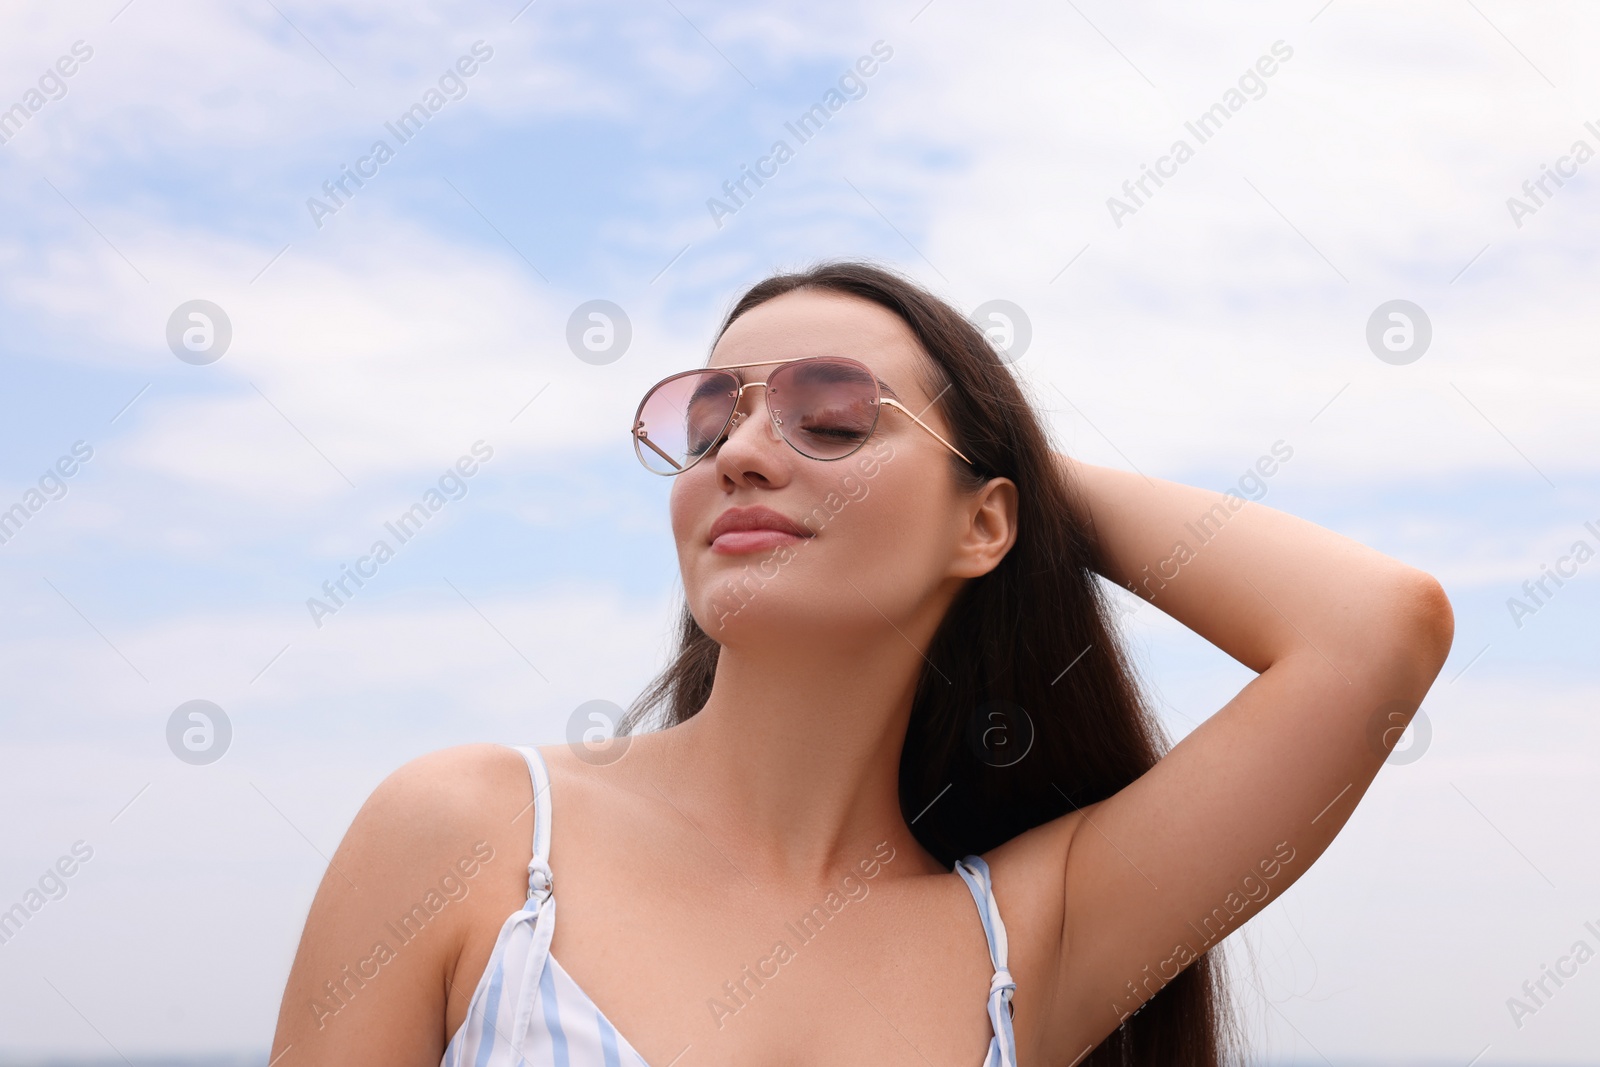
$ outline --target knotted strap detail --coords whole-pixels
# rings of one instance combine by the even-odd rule
[[[995,972],[992,977],[987,1007],[994,1033],[985,1067],[1016,1067],[1016,1054],[1012,1022],[1014,1011],[1011,1001],[1017,985],[1007,967],[1007,944],[1006,933],[993,892],[989,868],[981,857],[969,856],[957,862],[955,870],[967,885],[978,908]]]
[[[553,875],[548,864],[551,830],[550,782],[547,767],[541,754],[532,746],[517,746],[528,766],[533,789],[534,829],[532,840],[532,853],[528,867],[528,899],[542,901],[550,899],[553,889]]]
[[[991,998],[998,994],[1009,1007],[1016,985],[1008,969],[1001,967],[994,975],[991,982],[990,993]],[[1014,1017],[1014,1008],[1011,1013]]]
[[[528,898],[541,904],[550,898],[553,892],[553,875],[546,864],[536,860],[529,863],[529,883]]]
[[[1011,1001],[1016,987],[1008,970],[1002,966],[993,976],[988,1004],[988,1011],[995,1036],[993,1043],[997,1046],[998,1055],[992,1061],[999,1065],[1015,1065],[1015,1056],[1013,1026],[1012,1022],[1014,1011]]]
[[[545,965],[554,931],[556,903],[553,897],[553,875],[548,864],[549,845],[551,836],[550,785],[547,768],[541,754],[532,746],[516,746],[527,762],[534,793],[534,829],[531,858],[528,867],[528,901],[518,916],[530,927],[526,935],[532,942],[524,958],[524,968],[518,988],[517,1008],[509,1046],[520,1054],[539,999],[539,979]]]

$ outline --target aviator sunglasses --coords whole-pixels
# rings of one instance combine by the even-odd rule
[[[807,357],[692,370],[668,376],[648,390],[636,411],[632,432],[636,452],[643,465],[653,473],[671,477],[691,468],[734,428],[745,415],[738,408],[745,389],[764,387],[767,411],[780,437],[800,454],[816,460],[833,461],[848,457],[867,443],[883,406],[895,407],[970,466],[971,460],[897,399],[882,396],[879,380],[864,363],[847,357]],[[763,366],[773,366],[765,382],[742,382],[730,371]]]

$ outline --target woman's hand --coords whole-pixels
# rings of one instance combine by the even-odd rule
[[[1336,663],[1360,669],[1348,659],[1329,658],[1333,651],[1368,642],[1371,634],[1392,624],[1422,639],[1442,665],[1453,635],[1453,614],[1440,586],[1426,573],[1322,527],[1244,498],[1080,462],[1057,452],[1057,459],[1088,513],[1086,519],[1101,552],[1104,576],[1147,600],[1259,673],[1292,653],[1320,657],[1334,682],[1350,681]]]

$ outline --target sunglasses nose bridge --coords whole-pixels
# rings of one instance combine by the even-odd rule
[[[725,434],[729,438],[747,416],[754,415],[754,405],[748,413],[742,406],[745,391],[760,386],[763,390],[763,404],[769,395],[767,391],[768,383],[763,381],[741,383],[734,397],[734,408]],[[773,439],[781,439],[779,428],[781,421],[778,414],[767,405],[768,421]]]

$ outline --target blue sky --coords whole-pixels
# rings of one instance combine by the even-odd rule
[[[1505,602],[1600,524],[1594,309],[1597,160],[1578,165],[1519,226],[1506,205],[1600,120],[1596,14],[1580,5],[1310,3],[1291,7],[906,3],[876,8],[579,3],[201,5],[183,0],[11,5],[0,19],[0,109],[20,102],[79,40],[93,53],[0,147],[0,509],[11,507],[79,440],[94,453],[1,549],[0,694],[1,908],[80,839],[96,854],[0,953],[0,1056],[264,1050],[306,904],[350,817],[381,777],[418,753],[472,740],[555,742],[582,701],[628,702],[663,660],[677,585],[662,480],[643,472],[628,449],[626,421],[643,387],[702,358],[719,317],[742,288],[772,270],[848,254],[899,266],[967,310],[996,298],[1022,306],[1034,336],[1017,364],[1063,447],[1084,459],[1223,490],[1280,440],[1294,448],[1262,498],[1438,575],[1457,609],[1456,649],[1424,708],[1434,732],[1420,759],[1387,767],[1331,851],[1231,945],[1262,1054],[1305,1061],[1578,1062],[1595,1048],[1600,972],[1584,973],[1518,1028],[1504,1003],[1600,916],[1596,813],[1596,559],[1517,627]],[[1175,738],[1233,696],[1249,672],[1151,607],[1128,605],[1127,633]],[[348,605],[315,627],[305,604],[480,439],[494,455]],[[493,57],[319,229],[305,204],[481,40]],[[1292,53],[1217,133],[1119,221],[1107,207],[1279,42]],[[181,764],[165,746],[168,715],[193,698],[221,705],[235,731],[228,754],[208,767]],[[634,333],[621,359],[595,367],[567,349],[568,316],[594,298],[622,306]],[[204,366],[176,359],[165,334],[175,308],[200,298],[222,307],[233,327],[228,351]],[[1381,362],[1364,339],[1370,315],[1394,298],[1423,308],[1433,341],[1414,363]],[[786,130],[879,43],[891,53],[804,145]],[[720,227],[706,203],[783,138],[795,154]]]

